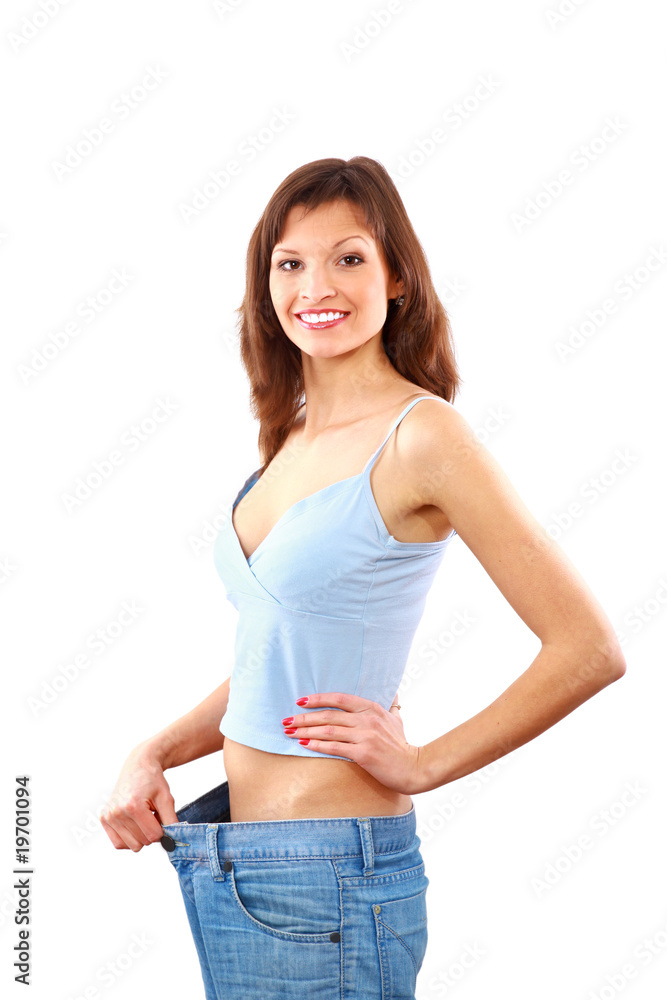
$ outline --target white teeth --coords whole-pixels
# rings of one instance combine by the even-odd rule
[[[318,323],[331,322],[335,319],[341,318],[346,314],[341,312],[331,312],[325,313],[301,313],[301,319],[308,323]]]

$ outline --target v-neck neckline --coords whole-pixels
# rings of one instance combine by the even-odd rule
[[[368,459],[360,473],[331,483],[308,495],[294,502],[278,519],[249,556],[245,555],[233,521],[234,506],[231,511],[229,522],[236,546],[248,569],[258,552],[262,549],[273,534],[295,509],[334,488],[362,479],[373,462],[403,418],[416,402],[428,398],[441,398],[426,395],[416,397],[408,403],[395,419],[381,443]],[[369,482],[369,491],[378,516],[383,521]],[[244,496],[254,488],[261,477],[257,478]],[[384,524],[385,532],[389,533]]]
[[[371,456],[362,472],[331,483],[308,495],[294,502],[287,509],[278,519],[250,555],[246,557],[233,521],[233,509],[230,518],[231,531],[241,555],[249,568],[255,556],[265,545],[271,536],[288,517],[297,508],[332,489],[355,481],[363,477],[370,462],[374,456]],[[259,477],[247,492],[253,488],[261,477]]]

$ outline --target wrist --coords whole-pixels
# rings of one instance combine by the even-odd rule
[[[417,787],[415,789],[415,793],[422,793],[433,790],[446,782],[438,780],[434,773],[432,743],[418,747]]]
[[[169,767],[175,766],[172,753],[173,741],[165,740],[164,734],[157,734],[143,741],[133,748],[130,755],[144,766],[154,766],[165,772]]]

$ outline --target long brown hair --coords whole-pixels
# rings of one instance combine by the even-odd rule
[[[367,228],[382,250],[390,273],[404,278],[404,302],[399,308],[391,299],[382,332],[384,352],[400,375],[452,403],[461,381],[457,366],[448,315],[434,288],[426,256],[409,219],[399,193],[382,163],[361,155],[350,159],[326,158],[307,163],[289,174],[272,195],[252,234],[247,251],[245,295],[239,313],[240,356],[250,381],[250,410],[260,424],[258,447],[263,462],[260,475],[281,447],[304,400],[304,390],[301,352],[284,333],[273,306],[269,289],[270,260],[282,234],[288,212],[296,205],[308,210],[342,198],[361,208]]]

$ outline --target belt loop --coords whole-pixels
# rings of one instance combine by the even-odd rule
[[[363,818],[357,817],[357,822],[359,829],[364,862],[363,875],[365,876],[372,875],[374,871],[374,848],[371,823],[369,817]]]
[[[207,846],[212,876],[215,881],[225,881],[225,875],[220,866],[217,841],[218,829],[218,824],[208,824],[206,834]]]

